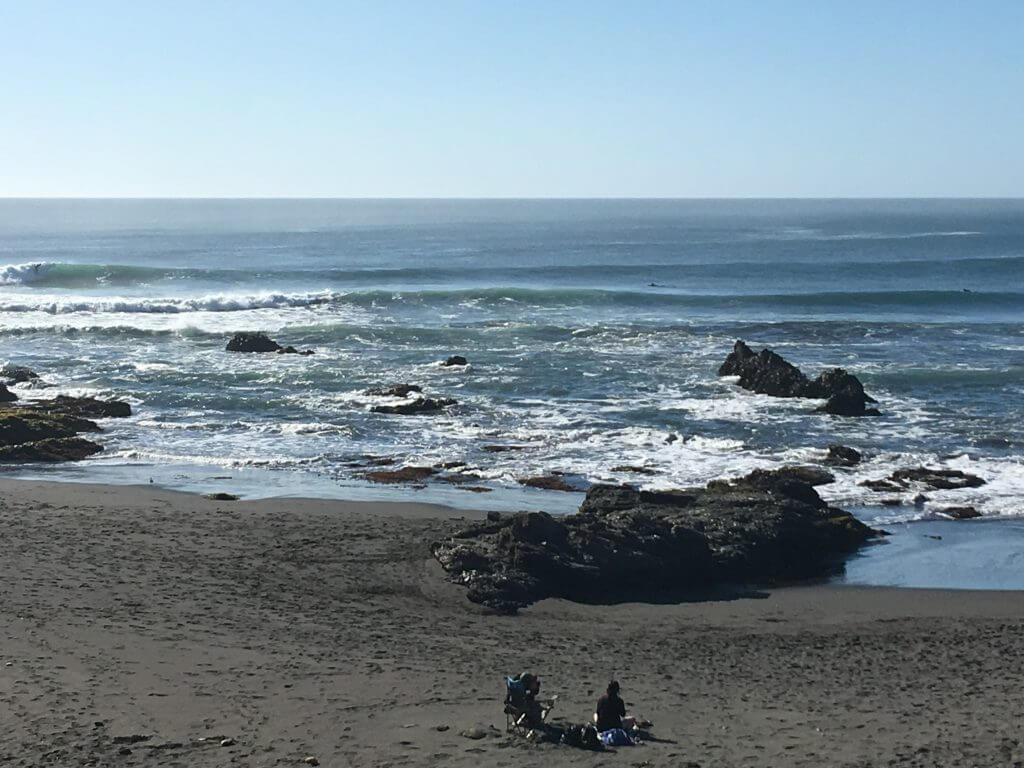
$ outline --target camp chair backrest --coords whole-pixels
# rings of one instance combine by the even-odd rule
[[[526,695],[526,686],[525,681],[511,677],[506,678],[507,695],[506,699],[508,703],[519,707],[524,702]]]

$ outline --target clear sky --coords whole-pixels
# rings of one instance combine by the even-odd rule
[[[794,1],[514,0],[201,1],[0,0],[0,196],[726,196],[1024,196],[1024,1]]]

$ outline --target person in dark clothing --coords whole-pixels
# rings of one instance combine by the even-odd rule
[[[637,721],[635,717],[627,716],[624,702],[619,695],[620,687],[618,682],[613,680],[607,686],[606,694],[598,700],[594,717],[597,730],[602,732],[610,729],[621,728],[628,731],[637,727]]]

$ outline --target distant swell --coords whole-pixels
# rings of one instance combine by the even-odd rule
[[[969,280],[1014,280],[1024,269],[1024,255],[890,260],[860,255],[842,263],[823,262],[810,258],[763,261],[756,258],[703,260],[690,263],[667,263],[655,261],[608,263],[601,261],[563,265],[412,266],[345,268],[307,266],[287,268],[221,269],[154,267],[117,264],[75,264],[60,262],[32,262],[0,266],[0,286],[58,290],[101,289],[173,285],[176,291],[190,283],[198,289],[245,285],[299,288],[313,286],[342,290],[398,285],[408,286],[479,285],[491,286],[545,284],[555,281],[582,286],[602,286],[627,283],[645,285],[650,282],[667,287],[681,287],[705,280],[724,286],[743,279],[786,278],[805,280],[812,275],[826,281],[861,277],[866,274],[917,281],[924,275],[958,286]]]

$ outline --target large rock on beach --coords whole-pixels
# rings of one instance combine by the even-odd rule
[[[433,544],[432,552],[452,581],[466,586],[468,599],[503,612],[513,612],[540,599],[558,597],[586,603],[610,603],[622,601],[657,601],[703,594],[716,585],[774,584],[826,575],[841,568],[842,559],[878,533],[842,510],[828,506],[810,485],[790,472],[758,472],[734,481],[716,481],[707,487],[653,492],[626,486],[598,485],[590,489],[578,513],[557,518],[541,512],[524,513],[477,525]]]
[[[278,343],[262,332],[238,332],[228,341],[225,351],[249,353],[264,353],[277,352],[283,349]]]
[[[792,397],[826,399],[826,403],[817,410],[824,412],[844,416],[878,415],[878,410],[865,407],[876,401],[865,393],[862,384],[855,376],[840,368],[829,369],[812,381],[798,368],[770,349],[765,348],[755,353],[743,340],[738,340],[718,371],[718,376],[739,376],[738,385],[756,393],[779,397]]]

